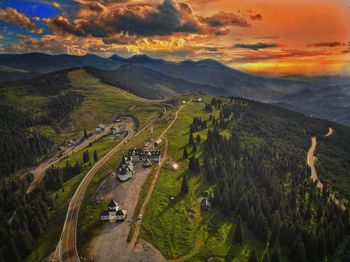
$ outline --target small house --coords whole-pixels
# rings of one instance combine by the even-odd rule
[[[112,198],[109,204],[108,203],[108,208],[107,210],[102,212],[101,215],[101,220],[106,221],[115,221],[116,219],[116,213],[118,212],[119,208],[118,203],[113,199]]]
[[[156,146],[158,146],[162,143],[162,139],[160,138],[158,139],[154,142],[155,147]]]

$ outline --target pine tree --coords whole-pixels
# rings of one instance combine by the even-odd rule
[[[86,151],[84,151],[82,157],[83,164],[84,163],[88,162],[85,160],[87,159],[86,155]]]
[[[248,227],[252,230],[254,230],[256,225],[256,221],[254,208],[252,206],[249,211],[248,218]]]
[[[238,205],[238,209],[240,216],[244,219],[242,220],[246,220],[248,215],[249,209],[249,205],[248,200],[245,194],[240,198]]]
[[[250,254],[249,259],[248,257],[248,262],[259,262],[256,251],[254,248],[253,250]]]
[[[183,153],[183,157],[184,159],[188,159],[188,153],[186,148],[185,146]]]
[[[89,162],[90,160],[90,154],[88,150],[86,152],[87,161],[85,162]]]
[[[264,262],[271,262],[270,256],[268,248],[267,247],[262,257],[261,261]]]
[[[188,176],[184,175],[182,180],[181,191],[183,194],[187,194],[189,192],[189,188],[188,184],[187,177]]]
[[[293,257],[295,261],[306,262],[306,252],[304,244],[302,241],[300,236],[298,236],[295,241],[293,251]]]
[[[191,132],[190,131],[189,144],[191,145],[195,144],[194,143],[193,133]]]
[[[196,138],[197,143],[199,144],[201,141],[201,137],[199,133]]]
[[[272,250],[270,258],[271,262],[280,262],[281,260],[279,252],[279,244],[277,240]]]
[[[98,155],[96,149],[94,152],[94,162],[97,162],[98,160]]]
[[[243,243],[243,238],[241,226],[241,218],[242,217],[238,216],[238,220],[236,228],[234,235],[234,242],[238,243],[240,245],[244,244]]]
[[[31,225],[32,233],[35,238],[41,235],[43,231],[43,229],[40,222],[39,221],[37,217],[34,217],[31,222]]]
[[[192,154],[195,155],[197,152],[197,148],[196,144],[193,144]]]
[[[7,259],[7,261],[12,261],[16,262],[18,261],[22,261],[21,256],[19,252],[18,248],[14,239],[11,236],[9,243],[9,249],[7,250],[5,250]]]
[[[83,152],[83,163],[85,163],[89,162],[90,158],[89,151],[87,150]]]
[[[197,158],[193,156],[190,159],[189,166],[189,170],[196,172],[199,172],[200,170],[200,166],[198,158]]]

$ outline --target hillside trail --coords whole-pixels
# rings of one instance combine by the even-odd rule
[[[168,131],[173,125],[176,121],[178,117],[178,113],[180,112],[183,107],[184,106],[180,106],[180,108],[176,111],[175,116],[174,118],[160,136],[159,138],[165,140],[165,146],[163,156],[158,166],[150,187],[140,210],[139,214],[144,214],[145,211],[149,201],[150,201],[153,192],[162,167],[164,165],[166,158],[167,160],[168,146],[168,141],[166,137],[164,137],[165,135]],[[142,220],[138,220],[135,225],[135,229],[131,240],[130,243],[133,247],[136,244],[140,230]]]
[[[317,174],[317,169],[316,171],[315,163],[316,159],[315,152],[317,145],[317,139],[314,135],[311,139],[311,145],[308,151],[307,156],[307,163],[311,170],[311,178],[313,182],[317,182],[316,184],[317,188],[318,188],[322,191],[324,187],[324,185],[320,180]],[[343,210],[347,209],[346,208],[340,201],[340,200],[336,198],[334,194],[330,193],[330,199],[339,207]],[[328,133],[323,137],[328,137],[333,136],[334,132],[333,128],[329,127]]]

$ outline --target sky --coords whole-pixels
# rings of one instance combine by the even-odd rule
[[[95,54],[106,57],[115,54],[127,57],[137,54],[146,54],[154,57],[175,61],[187,60],[216,59],[234,68],[259,74],[292,75],[298,74],[311,75],[350,75],[350,0],[142,0],[62,0],[58,1],[40,0],[0,0],[0,53],[17,53],[40,52],[55,54],[67,53],[76,55]]]

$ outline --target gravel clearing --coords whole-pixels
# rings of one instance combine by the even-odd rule
[[[121,223],[108,223],[90,243],[90,257],[91,261],[112,262],[118,261],[122,262],[126,261],[130,262],[143,261],[143,262],[147,261],[151,262],[158,261],[166,261],[159,251],[158,251],[149,244],[141,240],[141,243],[137,243],[134,247],[127,242],[128,233],[129,235],[130,225],[142,186],[145,182],[150,170],[142,167],[142,163],[138,163],[136,166],[136,172],[132,179],[124,183],[116,182],[116,176],[113,175],[103,183],[101,185],[98,189],[97,198],[110,198],[113,196],[118,203],[120,208],[127,210],[127,218],[125,222]]]

